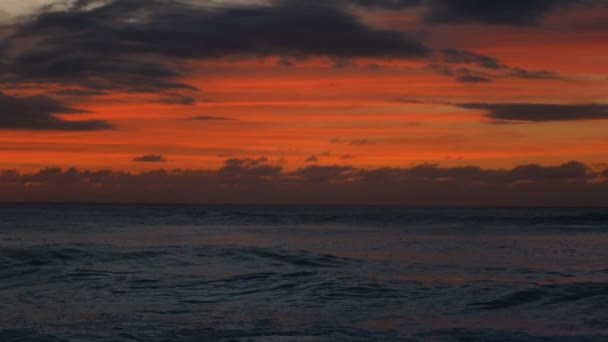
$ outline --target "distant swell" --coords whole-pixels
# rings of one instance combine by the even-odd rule
[[[503,309],[527,305],[550,305],[568,302],[582,301],[591,300],[598,305],[608,305],[608,284],[604,283],[574,283],[570,284],[564,284],[544,285],[522,290],[518,290],[511,292],[492,300],[472,303],[471,306],[483,309]]]

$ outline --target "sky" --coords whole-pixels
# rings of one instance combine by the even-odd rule
[[[56,0],[16,1],[4,0],[0,4],[0,201],[113,201],[391,204],[608,205],[608,44],[608,0],[525,0],[502,1],[462,0]]]

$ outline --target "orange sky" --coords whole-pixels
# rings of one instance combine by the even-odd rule
[[[428,68],[438,57],[414,59],[355,57],[346,60],[323,57],[289,58],[291,66],[278,65],[278,56],[237,58],[187,59],[180,65],[187,70],[176,81],[198,87],[200,91],[184,90],[179,93],[197,100],[190,105],[158,103],[158,94],[109,90],[103,95],[88,97],[51,95],[73,108],[84,109],[92,113],[59,115],[66,120],[99,119],[113,123],[115,130],[69,131],[0,128],[0,169],[34,170],[49,166],[138,171],[160,168],[215,169],[228,158],[265,156],[272,160],[282,160],[288,170],[311,164],[305,160],[314,155],[320,165],[347,164],[361,167],[408,166],[423,163],[434,163],[447,166],[474,165],[485,167],[510,167],[524,163],[554,164],[574,159],[591,165],[608,161],[608,120],[584,120],[491,124],[483,111],[457,107],[458,103],[509,103],[608,104],[608,29],[584,24],[593,20],[606,19],[607,10],[582,10],[547,15],[537,25],[521,27],[477,24],[473,25],[434,25],[417,23],[410,10],[393,12],[381,10],[363,16],[362,21],[385,29],[417,31],[416,35],[435,52],[443,48],[454,48],[492,57],[513,68],[551,71],[561,79],[528,79],[502,75],[500,71],[481,69],[473,65],[460,65],[492,76],[492,83],[464,83]],[[4,86],[2,93],[16,97],[35,94],[52,94],[59,89],[79,89],[78,85],[59,84],[52,82],[23,82],[16,86]],[[167,163],[139,163],[131,160],[141,155],[163,155]],[[187,120],[194,116],[221,117],[232,120]]]

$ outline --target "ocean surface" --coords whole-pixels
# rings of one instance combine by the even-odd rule
[[[2,204],[0,208],[0,341],[490,341],[608,341],[608,209],[418,208],[384,207],[240,206],[154,205]]]

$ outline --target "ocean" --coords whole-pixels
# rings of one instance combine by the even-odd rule
[[[604,341],[608,341],[608,209],[372,207],[148,205],[61,204],[1,204],[0,209],[0,341]]]

